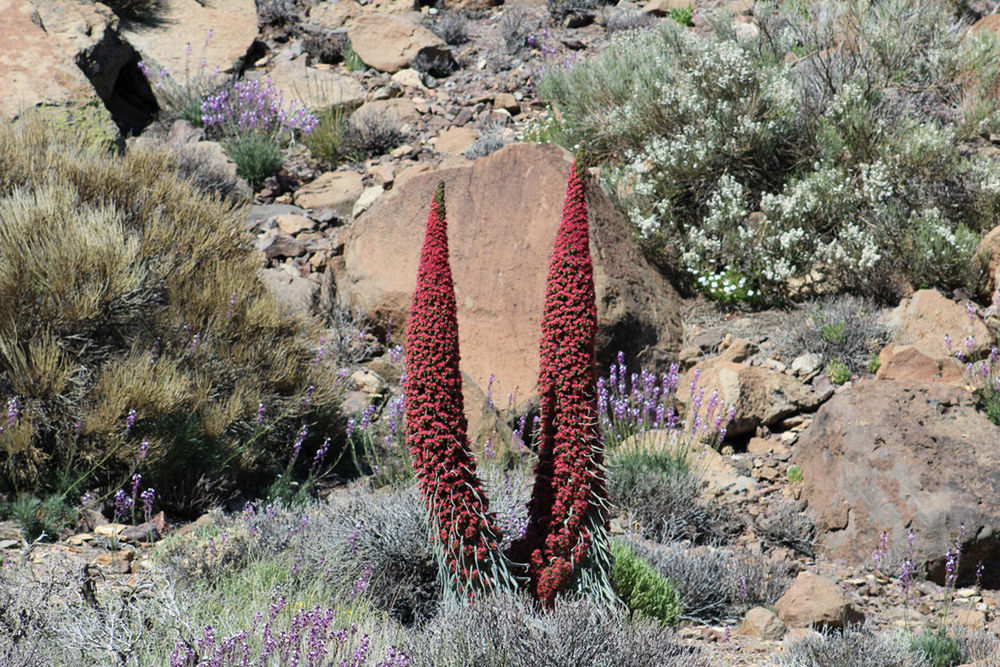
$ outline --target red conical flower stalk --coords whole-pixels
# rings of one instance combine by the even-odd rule
[[[529,513],[529,527],[524,539],[511,550],[514,559],[528,562],[531,591],[542,604],[551,605],[557,593],[571,586],[613,600],[611,584],[611,557],[606,538],[607,528],[606,489],[602,448],[597,427],[596,361],[595,348],[597,325],[593,271],[589,248],[588,219],[584,185],[574,163],[570,175],[561,224],[556,237],[547,282],[540,349],[540,429],[539,458]]]
[[[408,444],[413,468],[430,514],[435,539],[442,550],[445,580],[451,583],[451,592],[464,596],[509,580],[502,554],[498,553],[499,532],[488,512],[488,502],[475,471],[475,463],[468,442],[460,373],[456,302],[449,258],[444,201],[444,182],[438,184],[430,209],[406,334],[406,352],[405,407]]]

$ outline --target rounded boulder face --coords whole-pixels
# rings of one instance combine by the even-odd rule
[[[1000,560],[1000,520],[995,510],[995,500],[1000,493],[1000,429],[975,407],[975,399],[965,389],[943,383],[866,380],[838,393],[821,407],[794,447],[793,461],[802,467],[803,493],[818,531],[817,550],[825,556],[855,564],[870,563],[883,531],[887,532],[889,563],[909,557],[908,534],[913,531],[912,557],[919,577],[925,573],[936,581],[943,582],[945,555],[959,539],[963,545],[959,569],[959,582],[971,581],[979,560],[985,564],[983,584],[994,588],[1000,580],[1000,572],[990,565]]]
[[[403,333],[417,269],[423,231],[424,203],[438,181],[445,181],[448,194],[449,241],[458,310],[462,371],[483,389],[493,374],[492,396],[503,397],[517,388],[518,405],[522,407],[534,397],[538,375],[538,345],[547,276],[553,244],[560,221],[572,156],[559,147],[537,144],[515,144],[467,165],[419,174],[394,188],[356,221],[346,236],[344,256],[332,260],[338,296],[344,304],[387,323],[391,320],[394,334]],[[648,368],[664,368],[680,349],[679,298],[673,288],[636,250],[626,222],[595,183],[587,190],[598,319],[597,354],[599,370],[605,369],[620,349]]]

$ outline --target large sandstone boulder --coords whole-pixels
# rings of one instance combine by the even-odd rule
[[[366,65],[380,71],[393,73],[407,66],[421,51],[428,50],[438,53],[445,54],[449,52],[446,44],[434,33],[409,19],[394,15],[373,14],[360,16],[352,20],[348,27],[348,35],[353,49]]]
[[[980,355],[987,353],[993,344],[993,336],[981,318],[974,314],[970,316],[965,307],[935,290],[918,290],[911,298],[903,299],[891,315],[890,324],[896,329],[892,342],[899,345],[911,345],[918,351],[932,359],[945,360],[950,356],[945,343],[945,335],[949,336],[955,349],[965,350],[964,340],[971,335],[975,340],[971,354]]]
[[[775,604],[775,611],[780,619],[786,626],[794,628],[813,627],[827,627],[840,628],[847,624],[854,624],[863,621],[864,615],[856,609],[840,586],[832,580],[803,570],[782,597]]]
[[[40,23],[34,5],[26,0],[0,0],[0,88],[0,119],[10,120],[29,108],[40,105],[79,106],[94,95],[94,91],[89,81],[67,52],[66,44],[60,40],[52,38]]]
[[[896,557],[905,553],[908,529],[915,533],[915,555],[919,563],[927,563],[932,577],[942,579],[942,558],[965,524],[966,543],[960,565],[964,574],[974,570],[979,559],[988,564],[1000,558],[1000,517],[995,508],[1000,491],[1000,429],[975,408],[974,399],[963,389],[947,384],[864,380],[838,393],[819,409],[811,425],[800,435],[791,460],[801,466],[803,478],[802,492],[817,528],[819,550],[827,556],[858,564],[868,562],[883,530],[887,532]],[[985,575],[991,587],[1000,583],[1000,572],[987,566]]]
[[[361,106],[365,100],[365,91],[359,82],[352,77],[332,71],[307,67],[305,57],[277,64],[267,75],[287,104],[295,100],[312,111],[332,107],[341,107],[349,110]]]
[[[398,177],[396,186],[355,222],[346,238],[345,254],[332,265],[340,301],[392,325],[401,334],[409,311],[429,202],[439,179],[445,181],[451,264],[455,279],[463,370],[481,387],[486,387],[490,373],[496,373],[495,395],[505,396],[519,386],[520,405],[534,393],[538,362],[538,344],[546,277],[555,234],[558,228],[572,156],[559,147],[535,144],[514,144],[470,164],[416,175],[405,181]],[[676,354],[680,344],[679,299],[671,285],[644,260],[633,244],[630,230],[609,199],[592,183],[589,194],[591,238],[600,326],[598,345],[599,363],[605,368],[619,349],[649,367],[661,367]]]
[[[759,366],[752,366],[744,362],[748,351],[747,341],[737,339],[719,355],[696,365],[688,373],[678,392],[678,398],[686,408],[691,398],[686,387],[697,372],[699,388],[704,390],[706,400],[702,404],[702,415],[707,410],[707,398],[716,391],[725,404],[727,410],[736,405],[737,411],[727,430],[728,435],[740,435],[754,432],[759,425],[771,426],[795,414],[814,410],[829,397],[831,391],[817,391],[791,375]]]
[[[231,72],[246,54],[258,33],[258,17],[254,0],[163,0],[163,8],[152,25],[134,23],[123,27],[123,36],[134,48],[153,71],[166,68],[170,76],[182,86],[185,82],[185,70],[193,78],[199,76],[211,76],[217,69],[221,72]]]

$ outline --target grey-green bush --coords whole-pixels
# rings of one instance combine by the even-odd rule
[[[481,667],[576,667],[583,665],[591,667],[698,667],[708,663],[696,650],[681,646],[670,629],[654,621],[630,621],[622,611],[608,608],[586,599],[558,599],[551,611],[538,611],[530,600],[504,593],[476,598],[468,607],[446,608],[418,633],[414,632],[403,648],[415,667],[456,667],[470,665]]]
[[[747,301],[778,300],[833,287],[889,299],[910,285],[978,286],[979,270],[971,255],[980,234],[992,226],[1000,210],[1000,169],[996,159],[973,147],[977,134],[997,128],[1000,112],[994,94],[1000,45],[987,31],[969,33],[955,20],[945,0],[825,1],[813,3],[754,4],[761,34],[750,38],[721,23],[706,37],[667,21],[657,30],[629,33],[596,58],[568,70],[550,69],[539,86],[540,95],[558,109],[565,143],[604,167],[605,184],[617,196],[649,252],[667,266],[679,268],[683,283],[696,290],[722,277],[747,279]]]

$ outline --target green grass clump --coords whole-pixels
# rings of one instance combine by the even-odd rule
[[[260,188],[266,179],[277,174],[281,169],[283,162],[282,151],[271,137],[255,134],[246,135],[229,139],[224,142],[226,152],[236,165],[237,174],[245,180],[255,190]]]
[[[77,135],[32,121],[0,128],[0,312],[0,399],[16,398],[21,414],[0,436],[0,493],[60,494],[73,504],[84,489],[102,487],[111,494],[138,468],[146,485],[157,487],[162,508],[188,514],[219,501],[241,485],[246,491],[265,485],[288,461],[290,445],[304,422],[310,429],[303,450],[312,451],[326,432],[335,437],[339,388],[333,359],[316,360],[316,345],[323,332],[318,323],[278,306],[257,278],[257,261],[244,230],[243,212],[226,201],[204,195],[172,173],[170,155],[140,152],[119,156],[83,144]],[[142,441],[148,440],[148,456],[138,461]],[[129,412],[134,411],[134,426],[125,428]]]
[[[332,105],[317,113],[318,124],[316,128],[303,139],[304,143],[314,157],[330,165],[335,165],[348,155],[351,149],[346,110],[340,105]]]
[[[665,624],[670,624],[675,621],[681,610],[679,597],[672,583],[661,575],[624,543],[614,540],[611,545],[614,561],[614,588],[618,595],[634,613],[654,618]]]

